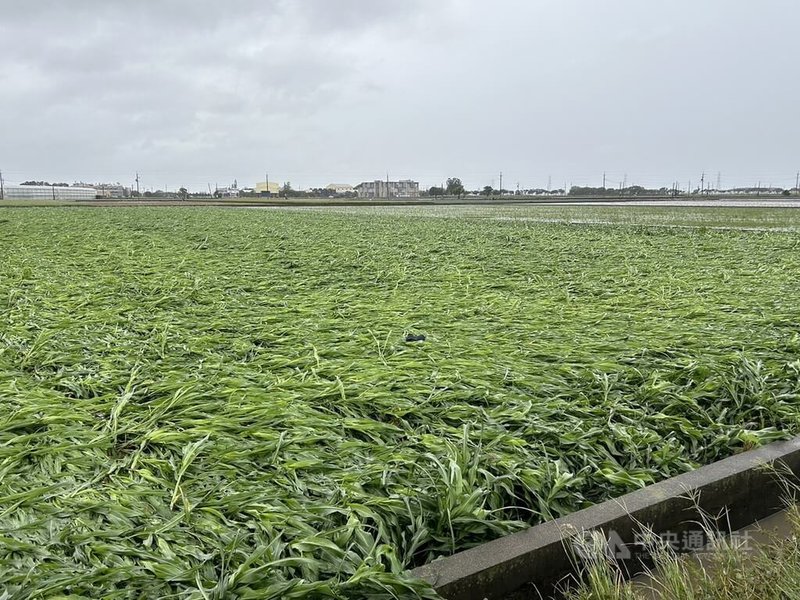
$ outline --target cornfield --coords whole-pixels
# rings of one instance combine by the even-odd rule
[[[383,598],[436,597],[428,587],[404,574],[407,569],[761,444],[791,436],[800,430],[800,239],[796,233],[577,225],[463,217],[442,220],[401,214],[167,208],[117,209],[8,208],[0,211],[0,584],[3,598]]]

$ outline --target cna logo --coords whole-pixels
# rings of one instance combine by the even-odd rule
[[[585,531],[573,537],[571,541],[573,551],[580,558],[585,561],[591,561],[596,560],[600,557],[605,557],[611,559],[624,561],[632,558],[632,553],[629,545],[625,543],[619,534],[613,530],[606,532],[594,530],[590,531]]]
[[[678,532],[669,530],[659,534],[648,531],[635,533],[633,543],[625,543],[619,533],[613,530],[606,532],[599,530],[573,532],[569,539],[574,555],[585,562],[592,562],[602,558],[619,561],[624,561],[634,558],[652,557],[660,553],[675,555],[689,553],[697,555],[714,552],[724,546],[736,548],[749,553],[755,546],[752,532],[748,530],[729,532],[717,531],[710,529],[690,529]]]

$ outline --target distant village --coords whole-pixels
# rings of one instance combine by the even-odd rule
[[[174,190],[164,189],[148,189],[141,191],[135,187],[114,183],[54,183],[43,181],[26,181],[16,185],[0,183],[0,199],[62,200],[123,199],[139,198],[158,199],[190,199],[282,198],[373,199],[396,200],[444,197],[550,196],[589,197],[649,197],[713,195],[774,196],[800,194],[800,186],[788,189],[762,185],[724,189],[716,189],[704,187],[681,189],[677,187],[646,188],[638,185],[607,187],[570,186],[553,189],[533,188],[497,189],[487,185],[477,190],[466,190],[459,178],[449,178],[446,183],[421,190],[419,182],[410,179],[393,181],[387,179],[362,182],[356,185],[333,183],[321,188],[294,189],[289,182],[262,181],[250,186],[239,186],[238,181],[222,187],[209,185],[206,191],[189,191],[185,186]]]
[[[71,184],[40,181],[27,181],[16,185],[8,184],[3,186],[0,198],[11,199],[70,200],[147,198],[181,199],[194,198],[216,198],[220,199],[274,197],[365,198],[381,198],[412,199],[427,195],[430,190],[420,192],[419,183],[411,180],[390,181],[386,180],[376,180],[355,185],[340,183],[332,183],[323,188],[314,188],[303,190],[295,190],[288,181],[282,184],[272,181],[258,182],[251,187],[240,187],[237,181],[223,187],[209,185],[207,191],[199,192],[191,192],[183,186],[176,190],[160,189],[143,191],[117,183],[96,183],[76,182]],[[458,182],[458,194],[463,193],[463,187]]]

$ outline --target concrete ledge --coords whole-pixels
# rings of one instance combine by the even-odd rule
[[[632,544],[643,524],[658,533],[685,531],[701,517],[689,495],[695,496],[700,509],[714,516],[727,509],[727,521],[732,529],[737,529],[784,508],[781,499],[784,490],[772,470],[764,467],[773,464],[796,475],[800,472],[800,437],[788,441],[775,443],[737,455],[558,519],[433,562],[413,570],[411,574],[429,581],[441,596],[449,600],[491,600],[504,598],[524,587],[529,591],[525,597],[547,597],[553,593],[556,586],[574,571],[564,539],[569,533],[592,530],[613,531],[624,544]]]

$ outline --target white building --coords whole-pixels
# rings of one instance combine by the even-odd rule
[[[72,187],[82,187],[95,189],[97,198],[116,199],[126,198],[130,196],[130,189],[125,187],[118,183],[105,183],[89,184],[82,182],[72,183]]]
[[[326,190],[336,194],[343,194],[356,192],[353,186],[348,184],[340,184],[332,183],[326,186]]]
[[[376,180],[372,182],[362,182],[355,187],[359,198],[419,198],[419,183],[411,180],[390,181]]]
[[[238,187],[238,182],[234,180],[234,183],[227,187],[220,188],[218,187],[215,189],[214,196],[220,198],[236,198],[240,196],[240,191]]]
[[[19,185],[4,185],[4,199],[27,200],[92,200],[96,198],[97,192],[93,187],[85,187],[69,186],[71,187],[57,186]]]
[[[130,196],[130,190],[119,184],[97,184],[93,186],[96,191],[97,196],[103,198],[114,198],[116,199],[128,197]]]

